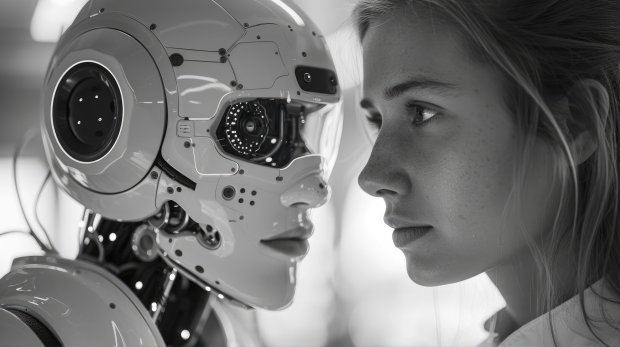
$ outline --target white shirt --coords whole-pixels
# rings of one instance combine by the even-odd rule
[[[544,314],[527,323],[511,334],[498,345],[492,341],[497,334],[492,333],[488,339],[481,343],[477,347],[524,347],[547,346],[570,347],[604,346],[589,330],[584,320],[579,302],[579,297],[575,296],[555,308],[551,312],[551,319],[554,328],[556,344],[554,344],[551,332],[549,314]],[[620,347],[620,304],[601,299],[595,292],[602,296],[620,302],[620,297],[603,284],[603,280],[600,280],[584,291],[584,301],[585,309],[590,319],[590,325],[599,338],[609,346]],[[605,323],[604,316],[613,326]]]

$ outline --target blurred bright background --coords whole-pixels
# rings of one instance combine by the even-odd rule
[[[295,0],[322,29],[331,48],[344,89],[344,130],[338,161],[330,182],[333,192],[330,203],[313,212],[316,234],[310,239],[311,251],[300,265],[297,296],[291,307],[279,312],[255,311],[258,330],[266,346],[308,347],[331,346],[474,346],[488,336],[482,326],[485,319],[504,305],[502,298],[484,274],[454,285],[431,288],[417,286],[407,277],[403,255],[391,243],[391,230],[381,222],[385,207],[382,200],[373,198],[363,193],[357,184],[357,176],[368,158],[370,147],[359,110],[361,61],[350,17],[355,0]],[[40,96],[44,74],[58,36],[70,23],[85,0],[0,0],[0,192],[0,277],[9,271],[12,259],[19,256],[42,253],[33,239],[23,233],[1,234],[8,231],[28,229],[18,206],[13,179],[12,153],[29,128],[37,127],[41,113]],[[33,228],[42,236],[41,229],[35,221],[35,210],[57,249],[64,257],[73,258],[77,253],[77,225],[82,212],[81,207],[53,186],[51,180],[43,187],[47,172],[39,143],[35,139],[24,151],[18,162],[18,183],[29,218],[33,223]],[[40,202],[35,200],[42,186]]]

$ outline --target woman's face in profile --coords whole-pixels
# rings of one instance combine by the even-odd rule
[[[394,243],[405,254],[409,277],[421,285],[441,285],[469,278],[505,262],[510,262],[527,249],[527,237],[534,238],[551,225],[555,211],[547,202],[557,199],[551,188],[552,149],[542,141],[537,141],[521,194],[524,219],[502,214],[511,190],[515,159],[520,153],[517,144],[519,132],[513,116],[505,106],[501,75],[489,65],[475,62],[467,53],[461,39],[451,27],[422,9],[414,13],[409,10],[397,10],[373,23],[363,40],[364,78],[362,105],[377,136],[370,158],[359,178],[360,185],[369,194],[383,198],[386,204],[385,222],[396,230],[393,235]],[[409,229],[415,226],[431,226],[424,231]],[[518,228],[519,222],[527,228],[527,233]]]

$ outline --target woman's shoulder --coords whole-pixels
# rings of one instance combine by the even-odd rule
[[[549,313],[540,316],[521,327],[500,343],[498,347],[549,346],[603,346],[603,345],[620,347],[620,296],[610,289],[603,280],[599,280],[584,292],[584,306],[589,319],[589,327],[583,316],[578,295],[572,298],[555,308]],[[479,346],[494,346],[491,344],[485,344]]]

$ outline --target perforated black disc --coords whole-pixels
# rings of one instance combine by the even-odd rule
[[[91,162],[101,158],[111,149],[120,132],[122,121],[122,100],[120,90],[113,77],[106,69],[96,63],[82,63],[72,68],[63,76],[58,85],[52,106],[52,122],[57,137],[63,149],[74,159],[85,162]]]

